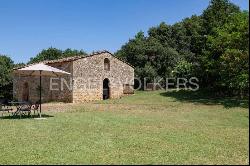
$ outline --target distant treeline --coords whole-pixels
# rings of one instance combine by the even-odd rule
[[[167,78],[185,77],[183,78],[198,77],[200,86],[221,95],[231,95],[248,96],[249,80],[249,11],[241,11],[239,7],[231,3],[227,0],[212,0],[209,5],[200,16],[194,15],[179,22],[173,25],[168,25],[164,22],[157,26],[149,29],[147,35],[140,31],[134,38],[129,40],[116,54],[134,66],[136,74],[139,78],[150,77],[152,82],[154,77]]]

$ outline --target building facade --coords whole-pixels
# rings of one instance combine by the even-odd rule
[[[87,101],[91,101],[107,99],[114,99],[134,93],[134,69],[132,66],[116,57],[107,51],[103,51],[101,52],[97,52],[87,56],[78,56],[56,60],[42,62],[45,64],[65,71],[71,73],[71,76],[55,77],[42,77],[42,102],[49,102],[53,101],[60,102],[65,102],[78,103]],[[25,76],[17,74],[13,74],[13,93],[14,99],[21,101],[30,101],[35,102],[39,100],[39,77],[33,76]]]

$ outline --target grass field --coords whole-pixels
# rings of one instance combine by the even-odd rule
[[[136,92],[135,95],[116,100],[112,100],[88,103],[73,107],[67,111],[64,110],[67,105],[56,108],[59,112],[51,110],[46,112],[47,120],[37,120],[29,118],[23,119],[0,119],[0,164],[249,164],[249,110],[248,101],[242,101],[231,99],[219,99],[197,92],[168,92],[158,91],[156,92]]]

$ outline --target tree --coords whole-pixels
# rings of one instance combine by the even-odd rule
[[[165,77],[170,76],[174,65],[179,57],[178,53],[175,49],[171,48],[167,42],[164,42],[164,35],[167,31],[167,27],[165,23],[162,23],[160,27],[166,30],[164,30],[153,28],[149,30],[152,32],[148,32],[153,36],[145,37],[143,32],[139,32],[134,39],[130,39],[129,42],[124,45],[116,54],[117,56],[122,58],[134,66],[136,66],[135,72],[137,77],[141,78],[143,80],[144,77],[147,77],[150,82],[156,77],[160,76],[161,77]]]
[[[164,47],[175,47],[175,43],[172,39],[172,31],[171,33],[172,29],[171,26],[166,24],[167,23],[161,22],[159,26],[150,28],[148,31],[148,35],[152,38],[154,38],[158,40]]]
[[[81,50],[80,51],[75,49],[71,49],[69,48],[65,50],[64,49],[62,57],[70,57],[80,55],[87,55],[87,53],[85,51]]]
[[[86,55],[86,54],[83,50],[77,51],[79,50],[75,50],[69,49],[69,48],[64,51],[60,50],[59,49],[50,47],[50,48],[42,50],[36,57],[30,59],[29,63],[35,63],[47,60],[53,60],[63,58],[74,56],[82,55]]]
[[[157,72],[154,77],[161,77],[165,78],[167,77],[171,77],[172,71],[177,61],[181,59],[181,57],[177,51],[176,50],[176,49],[169,47],[165,47],[158,41],[154,38],[149,37],[147,41],[146,54],[149,58],[149,61],[150,63]]]
[[[132,65],[140,68],[143,67],[144,67],[148,60],[148,58],[145,54],[146,41],[146,37],[145,37],[143,32],[138,32],[135,37],[134,39],[130,39],[129,42],[124,45],[123,45],[121,49],[115,53],[115,55],[123,59]]]
[[[192,76],[193,70],[193,64],[186,61],[186,60],[182,60],[178,62],[177,62],[176,66],[174,68],[173,72],[173,76],[177,78],[184,78],[188,79],[192,77],[193,75]]]
[[[208,41],[209,51],[208,57],[211,63],[210,67],[218,69],[214,71],[217,76],[216,78],[217,86],[222,87],[229,89],[232,94],[234,90],[238,92],[242,95],[248,91],[249,85],[248,79],[249,75],[249,26],[248,28],[249,22],[249,12],[242,12],[240,13],[236,13],[230,16],[227,23],[220,27],[215,29],[214,35],[208,36]]]
[[[11,73],[12,69],[14,66],[14,62],[8,56],[4,55],[0,55],[0,98],[6,98],[11,99],[12,97],[12,80]]]
[[[205,47],[206,38],[205,33],[205,29],[203,26],[203,20],[201,16],[198,16],[194,15],[189,18],[184,19],[182,23],[183,23],[183,27],[185,27],[186,31],[186,35],[190,37],[190,47],[189,47],[191,52],[198,56],[202,54],[202,51]],[[191,60],[196,57],[190,57]]]
[[[139,32],[134,39],[130,39],[121,49],[117,51],[116,55],[119,56],[136,67],[135,74],[142,79],[144,77],[148,77],[152,80],[153,77],[186,77],[184,78],[197,77],[199,81],[200,88],[208,87],[216,91],[228,92],[228,94],[238,94],[245,95],[249,86],[248,80],[249,74],[249,50],[248,46],[249,42],[249,29],[248,24],[249,16],[248,12],[244,12],[240,11],[239,7],[231,3],[227,0],[211,0],[209,5],[202,15],[198,16],[194,15],[170,26],[163,22],[157,26],[151,27],[148,31],[148,35],[145,36],[143,32]]]
[[[240,8],[234,4],[230,2],[228,1],[230,0],[211,0],[209,5],[207,9],[203,11],[202,17],[203,19],[203,26],[206,30],[206,34],[210,34],[213,33],[213,29],[223,26],[227,21],[229,16],[233,14],[233,13],[237,13],[240,12]]]
[[[18,64],[14,64],[14,68],[20,68],[25,66],[27,64],[23,63],[16,63]]]

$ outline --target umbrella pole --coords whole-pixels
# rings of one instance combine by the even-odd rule
[[[41,93],[42,89],[41,84],[42,84],[41,77],[41,73],[42,71],[40,69],[40,119],[41,117],[41,101],[42,103],[41,98]]]

